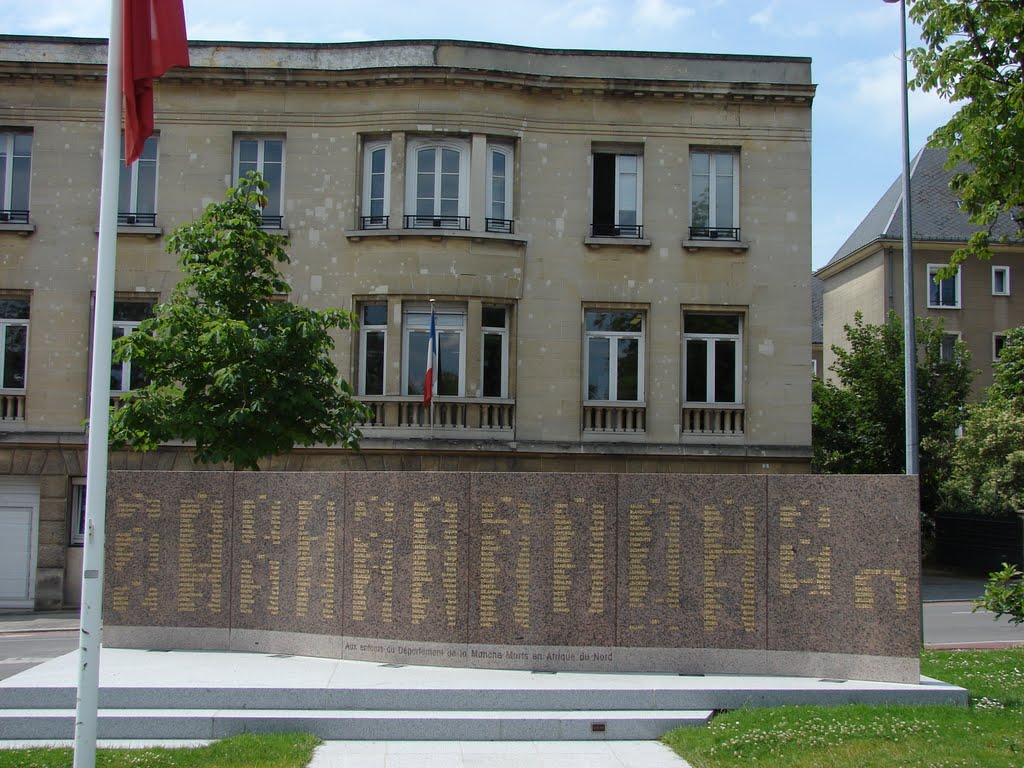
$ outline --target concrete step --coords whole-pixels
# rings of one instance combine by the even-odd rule
[[[666,710],[650,712],[617,710],[569,711],[530,710],[486,711],[353,710],[171,709],[100,709],[97,736],[104,739],[218,739],[246,732],[306,731],[326,740],[453,740],[457,741],[524,740],[655,740],[674,727],[704,725],[713,714],[711,710]],[[0,740],[53,740],[74,738],[74,709],[34,709],[30,710],[6,710],[0,718]]]

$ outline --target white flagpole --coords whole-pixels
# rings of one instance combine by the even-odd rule
[[[116,251],[121,119],[122,37],[122,0],[111,0],[111,13],[106,80],[98,250],[97,256],[88,438],[86,505],[86,521],[82,589],[79,664],[74,746],[74,768],[94,768],[96,760],[100,648],[102,641],[102,609],[105,532],[105,510],[108,448],[111,352]]]

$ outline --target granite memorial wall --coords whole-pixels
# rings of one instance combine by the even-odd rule
[[[917,492],[915,478],[884,476],[489,473],[430,472],[260,473],[122,471],[109,474],[104,614],[107,646],[261,651],[416,664],[547,670],[776,674],[917,682],[920,637]]]

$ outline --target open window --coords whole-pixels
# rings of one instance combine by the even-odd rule
[[[616,152],[594,151],[593,156],[593,194],[592,237],[643,238],[642,216],[642,155],[637,152]]]

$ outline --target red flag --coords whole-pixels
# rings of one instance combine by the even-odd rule
[[[123,0],[123,90],[125,102],[125,161],[128,166],[141,155],[145,140],[154,132],[153,105],[153,79],[161,76],[173,66],[189,66],[189,57],[182,0]]]
[[[424,406],[429,406],[432,399],[434,379],[434,370],[437,353],[436,317],[433,304],[431,306],[431,315],[424,385],[423,402]]]

